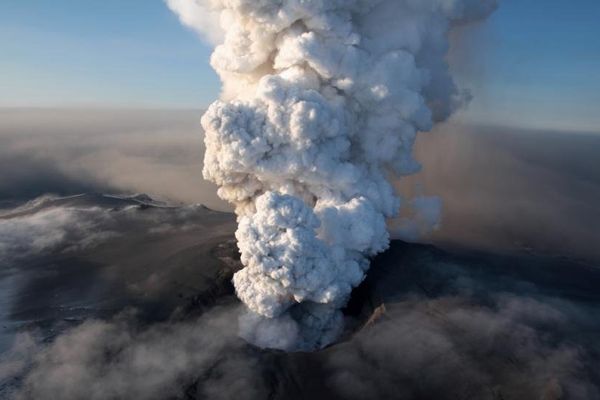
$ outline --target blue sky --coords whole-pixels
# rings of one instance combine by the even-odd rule
[[[479,68],[479,73],[468,74],[462,80],[466,86],[474,87],[475,99],[467,114],[472,118],[484,122],[532,127],[600,131],[600,0],[500,0],[500,7],[482,29],[479,42],[470,58]]]
[[[191,32],[182,27],[161,0],[1,0],[0,8],[0,106],[103,106],[185,108],[206,106],[219,94],[219,81],[208,65],[210,50]],[[600,0],[501,0],[500,10],[483,26],[475,27],[462,45],[466,50],[458,57],[457,74],[461,85],[472,89],[476,99],[460,117],[477,122],[532,127],[600,131]]]

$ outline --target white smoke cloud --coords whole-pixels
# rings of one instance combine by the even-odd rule
[[[411,154],[417,132],[430,130],[435,122],[444,120],[469,97],[458,90],[450,75],[445,58],[448,48],[447,35],[452,26],[483,18],[495,8],[495,1],[451,0],[169,0],[168,4],[185,23],[206,34],[226,31],[222,44],[217,46],[210,61],[224,83],[223,97],[209,108],[201,121],[206,133],[205,178],[219,185],[219,196],[235,205],[240,222],[237,236],[245,268],[233,279],[238,293],[251,312],[243,336],[264,347],[291,349],[316,349],[333,341],[342,326],[340,309],[368,270],[368,258],[386,249],[389,241],[384,219],[397,216],[403,203],[387,179],[392,174],[403,176],[415,173],[420,167]],[[204,23],[206,10],[219,14],[220,29]],[[281,340],[275,332],[288,332],[294,340]],[[420,213],[428,220],[436,211]]]
[[[206,1],[182,0],[166,0],[168,7],[179,16],[181,23],[193,29],[200,35],[202,39],[212,44],[216,44],[221,43],[224,37],[224,31],[221,29],[219,21],[219,13],[210,8]]]

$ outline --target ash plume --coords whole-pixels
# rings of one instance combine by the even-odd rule
[[[202,119],[206,146],[204,177],[219,186],[219,196],[235,206],[239,224],[236,235],[245,268],[233,277],[237,293],[250,312],[241,323],[243,337],[261,346],[289,350],[314,350],[330,344],[341,331],[343,320],[340,309],[346,304],[352,290],[363,280],[371,257],[385,250],[390,242],[385,220],[397,216],[404,204],[390,183],[390,177],[411,175],[420,169],[411,152],[418,131],[429,131],[435,123],[445,120],[470,97],[458,89],[450,75],[445,58],[449,46],[447,36],[453,27],[485,18],[495,9],[495,0],[167,0],[168,4],[184,22],[217,44],[210,62],[224,82],[221,99],[212,104]],[[207,14],[219,18],[220,25],[205,23]],[[433,215],[437,212],[417,211],[418,215]]]

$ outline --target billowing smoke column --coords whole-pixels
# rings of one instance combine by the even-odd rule
[[[346,303],[353,288],[361,283],[369,266],[369,258],[385,250],[390,242],[385,220],[398,214],[401,204],[388,179],[415,173],[420,167],[411,154],[417,132],[430,130],[435,122],[446,119],[467,97],[457,90],[444,59],[449,48],[447,34],[452,27],[486,17],[495,7],[494,0],[167,0],[170,7],[180,15],[181,20],[217,44],[211,62],[224,83],[222,99],[212,104],[202,119],[206,145],[204,176],[219,185],[219,196],[235,205],[239,225],[236,235],[245,268],[234,276],[235,290],[250,312],[241,320],[242,336],[259,346],[291,350],[314,350],[330,344],[341,332],[343,320],[340,310]]]

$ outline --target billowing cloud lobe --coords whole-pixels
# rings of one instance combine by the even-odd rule
[[[417,132],[430,130],[435,122],[447,119],[469,96],[458,89],[450,76],[445,58],[448,48],[447,34],[454,26],[484,18],[495,8],[495,1],[443,0],[330,0],[265,0],[174,0],[167,2],[186,24],[205,34],[215,29],[194,16],[202,9],[219,16],[221,27],[211,38],[225,32],[222,42],[215,49],[210,61],[224,83],[222,99],[212,104],[202,119],[206,146],[204,177],[220,186],[219,196],[235,205],[240,224],[236,235],[246,268],[233,278],[238,294],[251,312],[242,334],[260,346],[309,350],[328,345],[341,329],[341,308],[346,303],[353,288],[361,282],[369,266],[369,258],[387,248],[389,241],[385,220],[398,215],[403,203],[389,182],[390,175],[403,176],[417,172],[420,167],[411,154]],[[264,338],[277,338],[286,333],[292,339],[272,342]]]

